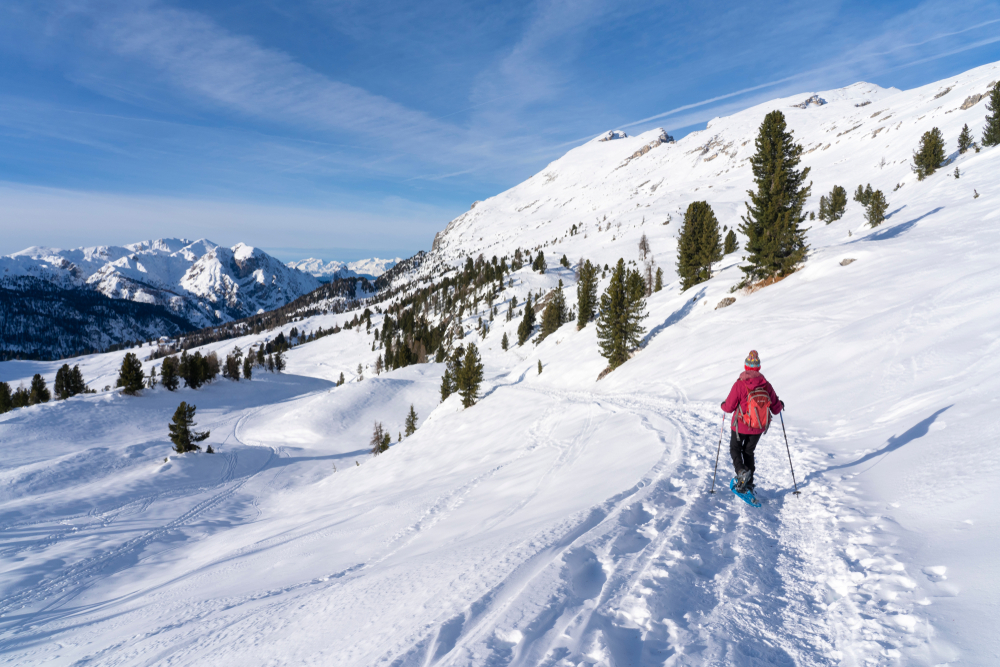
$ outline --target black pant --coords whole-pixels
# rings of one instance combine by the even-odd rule
[[[739,434],[734,429],[731,433],[730,451],[735,471],[737,475],[745,468],[751,472],[749,485],[753,485],[753,475],[755,468],[754,451],[761,435]]]

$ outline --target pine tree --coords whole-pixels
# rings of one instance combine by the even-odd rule
[[[343,372],[341,372],[338,379],[337,386],[341,386],[345,384],[345,377]]]
[[[864,207],[867,207],[870,199],[873,193],[870,183],[864,188],[859,184],[854,194],[853,199]]]
[[[210,431],[198,432],[193,430],[197,424],[193,421],[196,411],[196,406],[181,402],[174,414],[169,429],[169,436],[174,445],[174,451],[182,454],[187,452],[202,449],[196,443],[203,441],[209,437]]]
[[[34,405],[47,402],[51,399],[51,394],[43,377],[39,374],[35,374],[32,379],[28,396],[28,405]]]
[[[69,376],[69,388],[71,396],[82,394],[88,391],[88,389],[78,365],[75,364]]]
[[[645,316],[645,301],[642,297],[644,290],[642,278],[637,271],[626,271],[623,258],[619,260],[612,272],[610,283],[600,300],[600,308],[597,319],[597,333],[602,355],[607,358],[612,369],[616,368],[626,361],[631,350],[637,348],[645,331],[641,324]]]
[[[380,422],[375,421],[372,436],[370,440],[370,452],[373,456],[377,456],[382,453],[388,450],[391,442],[391,437]]]
[[[884,221],[886,212],[888,208],[888,203],[881,190],[875,190],[869,200],[865,215],[869,225],[873,228],[879,225]]]
[[[507,351],[509,348],[509,342],[508,335],[505,331],[501,340],[501,344],[502,350]]]
[[[253,358],[249,353],[245,359],[244,359],[242,367],[243,378],[246,380],[251,380],[253,371]]]
[[[541,374],[543,370],[543,366],[541,361],[539,359],[538,361],[537,368],[539,376]]]
[[[175,357],[165,357],[161,365],[161,382],[165,388],[171,391],[176,391],[179,385],[179,364]]]
[[[462,398],[463,407],[468,408],[475,404],[478,397],[478,393],[484,376],[483,372],[484,368],[475,343],[469,343],[466,348],[461,367],[457,374],[457,389]]]
[[[565,299],[562,280],[559,280],[558,286],[553,296],[549,301],[543,313],[541,327],[541,338],[543,339],[558,329],[563,324],[568,321],[568,316],[565,303]]]
[[[10,385],[6,382],[0,381],[0,415],[13,409],[13,397]]]
[[[982,139],[982,146],[987,147],[1000,145],[1000,82],[997,82],[991,90],[986,109],[990,112],[986,117],[986,123]]]
[[[779,111],[773,111],[765,117],[756,140],[756,154],[750,159],[757,189],[749,192],[750,200],[740,231],[747,236],[747,266],[741,268],[747,281],[751,282],[770,277],[789,275],[805,258],[808,250],[804,230],[799,226],[805,219],[802,209],[812,187],[804,184],[810,168],[798,169],[803,149],[793,141],[792,133],[787,131],[784,115]]]
[[[597,293],[598,283],[597,274],[598,268],[588,260],[581,262],[579,270],[579,279],[577,289],[578,308],[577,319],[577,329],[582,329],[595,317],[597,306]]]
[[[22,386],[21,386],[12,393],[11,404],[13,408],[20,408],[30,406],[30,395],[28,390]]]
[[[55,395],[58,400],[65,400],[71,396],[70,383],[70,378],[71,372],[68,364],[65,364],[59,368],[56,374],[53,389]]]
[[[821,196],[819,210],[819,218],[828,224],[840,219],[845,213],[847,202],[847,194],[845,188],[835,184],[829,195]]]
[[[654,292],[658,292],[662,290],[663,286],[663,273],[662,268],[658,267],[655,276],[655,282],[653,290]]]
[[[411,404],[409,412],[405,420],[404,429],[406,437],[413,435],[417,429],[418,418],[413,405]]]
[[[711,265],[722,259],[723,255],[717,220],[714,213],[708,203],[704,201],[691,202],[686,211],[678,242],[678,252],[677,271],[680,278],[682,291],[711,278]]]
[[[542,274],[544,274],[547,267],[543,251],[540,250],[538,255],[532,264],[532,269]]]
[[[958,139],[958,148],[960,154],[965,154],[974,142],[968,124],[965,124],[962,129]]]
[[[145,385],[143,371],[141,363],[137,356],[133,353],[129,351],[125,356],[122,362],[116,384],[117,387],[123,388],[123,393],[132,396],[138,395]]]
[[[523,319],[518,327],[518,345],[522,346],[532,333],[535,323],[535,316],[534,309],[532,305],[532,297],[530,291],[525,304]]]
[[[944,139],[940,129],[935,127],[923,134],[918,149],[914,152],[912,169],[920,181],[933,174],[945,162]]]
[[[286,361],[283,353],[281,349],[277,349],[274,354],[274,365],[276,372],[281,373],[286,367]]]
[[[738,250],[738,242],[734,230],[729,230],[725,238],[723,255],[730,254]]]

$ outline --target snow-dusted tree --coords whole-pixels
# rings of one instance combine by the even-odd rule
[[[145,387],[145,380],[141,363],[137,356],[133,353],[129,351],[125,356],[122,362],[116,384],[116,387],[123,387],[123,393],[129,395],[137,395]]]
[[[922,180],[931,175],[942,166],[945,160],[944,139],[940,129],[935,127],[923,134],[918,148],[913,155],[913,164],[912,169],[917,175],[918,180]]]
[[[200,446],[195,443],[203,441],[209,437],[210,431],[198,432],[194,430],[196,424],[194,420],[196,409],[195,405],[189,405],[185,402],[181,402],[174,414],[169,429],[169,436],[174,445],[174,450],[181,454],[191,451],[200,450]]]
[[[535,323],[535,313],[532,304],[532,297],[530,291],[525,304],[523,319],[518,327],[518,345],[521,346],[530,336],[533,330]]]
[[[986,123],[982,139],[982,145],[988,147],[1000,145],[1000,82],[997,82],[993,87],[989,95],[989,100],[986,107],[989,113],[986,117]]]
[[[404,429],[406,437],[411,436],[417,429],[418,418],[412,403],[409,412],[405,420]]]
[[[598,286],[597,275],[598,268],[588,260],[581,262],[579,269],[579,279],[577,289],[578,306],[577,321],[577,329],[582,329],[594,318],[597,308],[597,290]]]
[[[958,138],[958,149],[960,154],[965,154],[972,146],[974,142],[968,124],[965,124],[962,129]]]
[[[457,373],[456,389],[462,398],[462,403],[465,409],[475,404],[478,397],[478,393],[483,379],[483,372],[484,368],[475,343],[469,343],[466,348],[461,367]]]
[[[836,184],[829,194],[821,197],[819,209],[819,218],[827,224],[840,219],[845,213],[847,202],[847,194],[845,188]]]
[[[643,279],[636,270],[626,270],[623,258],[619,260],[612,272],[610,284],[601,297],[597,323],[597,334],[602,355],[606,357],[612,370],[627,361],[630,350],[637,348],[645,331],[641,324],[646,315],[645,307]]]
[[[722,259],[723,254],[717,219],[709,204],[705,201],[691,202],[686,210],[678,241],[678,249],[677,272],[681,279],[681,289],[685,290],[710,278],[712,264]]]
[[[808,249],[805,239],[805,231],[799,226],[805,219],[803,208],[812,187],[804,183],[810,171],[808,167],[798,170],[803,148],[793,141],[792,131],[787,131],[785,116],[776,110],[768,113],[760,127],[756,142],[756,151],[750,160],[757,190],[748,192],[747,214],[740,229],[747,237],[747,265],[741,268],[748,282],[789,274],[804,260]]]
[[[881,190],[875,190],[869,199],[865,216],[870,226],[874,228],[883,222],[889,205],[884,195]]]

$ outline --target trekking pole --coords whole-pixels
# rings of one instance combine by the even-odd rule
[[[723,438],[725,421],[726,416],[724,412],[722,423],[720,430],[720,438],[718,447],[717,452],[717,456],[715,464],[715,468],[713,472],[713,478],[712,487],[710,491],[710,495],[715,493],[714,488],[715,483],[717,474],[717,468],[720,454],[721,450],[721,443]]]
[[[786,451],[788,455],[791,472],[793,479],[793,488],[794,490],[793,495],[800,495],[800,493],[797,489],[797,483],[795,479],[794,471],[790,454],[790,450],[788,445],[787,436],[783,420],[783,410],[782,413],[779,413],[779,417],[781,417],[781,421],[783,433],[786,445]]]

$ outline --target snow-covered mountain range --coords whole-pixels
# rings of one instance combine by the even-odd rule
[[[987,112],[981,95],[1000,78],[999,62],[915,90],[898,91],[865,84],[792,96],[711,121],[706,130],[670,143],[656,130],[631,138],[617,131],[572,150],[520,185],[476,205],[437,235],[432,252],[403,272],[370,313],[310,311],[280,327],[284,338],[307,341],[288,350],[286,371],[170,392],[159,386],[133,398],[113,389],[0,414],[0,660],[14,664],[308,664],[422,666],[817,665],[989,665],[997,663],[1000,584],[995,565],[1000,521],[992,501],[1000,468],[996,411],[1000,387],[1000,233],[1000,147],[955,151],[962,126],[981,138]],[[811,211],[832,187],[871,184],[889,199],[888,219],[871,229],[854,200],[837,222],[808,222],[809,255],[798,271],[758,291],[736,289],[744,259],[738,250],[714,265],[712,278],[683,292],[676,277],[677,231],[687,204],[704,199],[728,229],[737,225],[752,182],[748,160],[761,119],[773,109],[782,109],[812,171]],[[576,306],[575,265],[581,257],[605,264],[639,261],[638,240],[645,233],[664,286],[648,296],[643,341],[630,359],[605,377],[595,326],[568,322],[544,339],[516,343],[522,304],[564,284],[567,305]],[[760,508],[751,508],[728,492],[727,418],[719,409],[752,348],[786,408],[755,450]],[[458,394],[440,401],[444,363],[419,363],[376,374],[376,359],[407,342],[398,333],[402,324],[446,330],[441,346],[478,345],[485,373],[477,405],[463,409]],[[509,256],[515,249],[544,250],[548,266],[467,286],[454,269],[471,259]],[[172,454],[166,427],[181,400],[197,405],[197,428],[209,431],[214,454]],[[909,165],[921,135],[937,126],[945,137],[949,164],[920,182]],[[125,351],[74,359],[92,387],[113,385]],[[0,362],[0,380],[26,387],[37,372],[51,384],[61,362]],[[225,355],[275,341],[277,329],[206,344],[198,351]],[[384,425],[394,443],[377,458],[368,454],[374,423]],[[417,416],[417,432],[402,436],[411,409]]]
[[[374,279],[380,276],[400,262],[402,258],[397,257],[392,259],[370,258],[347,263],[336,261],[325,262],[321,259],[311,258],[286,263],[288,267],[302,271],[314,276],[323,282],[330,282],[339,278],[360,277]]]
[[[126,300],[163,308],[165,312],[183,319],[195,328],[214,325],[279,307],[316,288],[321,284],[315,277],[285,265],[261,250],[241,243],[229,248],[208,241],[168,238],[117,246],[101,246],[66,250],[52,248],[34,247],[0,258],[0,286],[11,296],[20,291],[30,300],[28,291],[42,284],[48,289],[63,290],[64,301],[71,302],[73,294],[83,291],[95,292],[111,299]],[[173,334],[171,327],[156,334]]]

